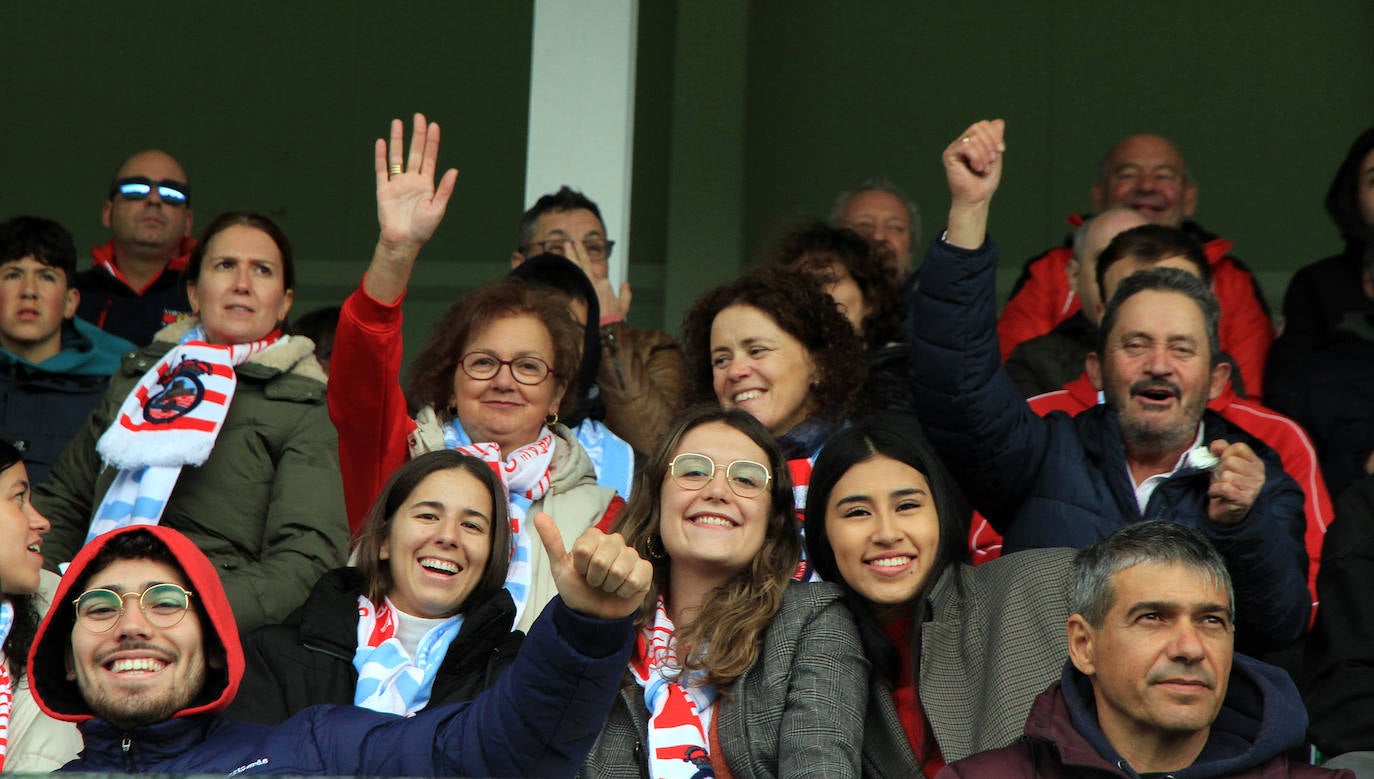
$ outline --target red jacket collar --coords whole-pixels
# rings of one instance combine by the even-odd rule
[[[134,289],[127,279],[119,269],[114,258],[114,244],[112,240],[104,244],[92,248],[91,253],[94,265],[105,270],[130,289]],[[178,254],[168,264],[163,273],[171,272],[179,273],[185,270],[189,263],[189,256],[196,244],[195,238],[184,237],[178,249]],[[142,294],[162,276],[160,275],[151,281],[141,289],[133,290],[138,294]]]

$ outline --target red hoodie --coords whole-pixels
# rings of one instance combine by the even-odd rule
[[[217,573],[208,558],[187,538],[175,530],[162,526],[132,525],[99,536],[81,549],[69,566],[52,601],[53,605],[42,621],[28,658],[28,671],[33,698],[43,711],[57,720],[79,722],[96,718],[80,691],[76,681],[67,677],[66,660],[70,649],[75,613],[72,603],[76,596],[78,582],[83,589],[88,585],[86,570],[94,557],[114,538],[138,531],[150,532],[167,547],[185,575],[194,596],[191,603],[201,617],[207,658],[223,655],[225,661],[223,669],[207,666],[204,687],[191,706],[176,713],[175,718],[222,711],[235,698],[244,670],[244,658],[235,621]]]

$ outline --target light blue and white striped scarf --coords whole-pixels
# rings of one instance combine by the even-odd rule
[[[379,610],[365,596],[359,595],[358,643],[352,663],[359,674],[355,690],[354,705],[376,711],[411,716],[425,708],[429,702],[435,677],[449,647],[461,628],[463,618],[461,614],[453,616],[429,630],[421,640],[412,658],[397,636],[396,609],[387,599]]]
[[[456,418],[443,425],[445,447],[483,459],[495,470],[505,487],[512,535],[511,559],[505,585],[516,605],[516,625],[520,622],[528,601],[532,578],[532,547],[535,535],[528,515],[531,504],[546,495],[551,483],[551,464],[556,438],[548,427],[542,427],[539,435],[533,443],[515,450],[503,460],[499,445],[493,442],[474,443]]]

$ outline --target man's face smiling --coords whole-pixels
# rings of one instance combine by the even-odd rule
[[[1113,603],[1101,626],[1090,626],[1080,614],[1070,618],[1068,629],[1070,657],[1076,668],[1092,680],[1098,722],[1113,747],[1139,771],[1148,770],[1131,758],[1150,751],[1151,745],[1174,744],[1179,755],[1201,749],[1225,697],[1232,665],[1234,633],[1229,596],[1223,584],[1194,569],[1178,563],[1142,563],[1120,570],[1112,576]]]
[[[1221,392],[1230,369],[1225,363],[1213,369],[1204,316],[1198,304],[1184,294],[1172,291],[1144,290],[1123,301],[1107,339],[1105,355],[1089,354],[1085,365],[1093,384],[1104,391],[1107,402],[1116,408],[1128,454],[1163,454],[1186,448],[1194,438],[1207,402]]]
[[[1185,162],[1180,152],[1167,139],[1152,135],[1138,135],[1125,139],[1114,148],[1106,161],[1102,180],[1092,186],[1092,195],[1097,211],[1120,206],[1134,209],[1152,223],[1177,228],[1195,211],[1198,193],[1196,184],[1186,178]]]
[[[203,687],[206,665],[201,621],[193,606],[176,625],[166,629],[153,626],[142,612],[135,596],[124,600],[124,612],[109,631],[95,634],[80,624],[73,624],[67,677],[76,680],[82,694],[96,716],[124,729],[163,721],[190,705]],[[145,559],[120,559],[93,575],[85,589],[103,588],[119,593],[139,593],[156,583],[172,583],[188,587],[182,572],[164,563]]]

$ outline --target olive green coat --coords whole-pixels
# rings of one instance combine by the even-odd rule
[[[241,632],[281,621],[304,601],[312,586],[326,570],[344,565],[349,537],[338,462],[337,439],[325,405],[325,376],[314,359],[311,340],[295,337],[250,358],[237,368],[238,386],[210,457],[201,467],[183,467],[160,523],[181,531],[202,549],[218,570]],[[118,471],[103,464],[94,445],[115,418],[122,402],[138,381],[198,320],[192,318],[163,328],[151,345],[125,355],[105,397],[57,461],[49,482],[35,488],[33,502],[53,525],[44,539],[43,552],[48,568],[70,560],[85,541],[92,514]]]

